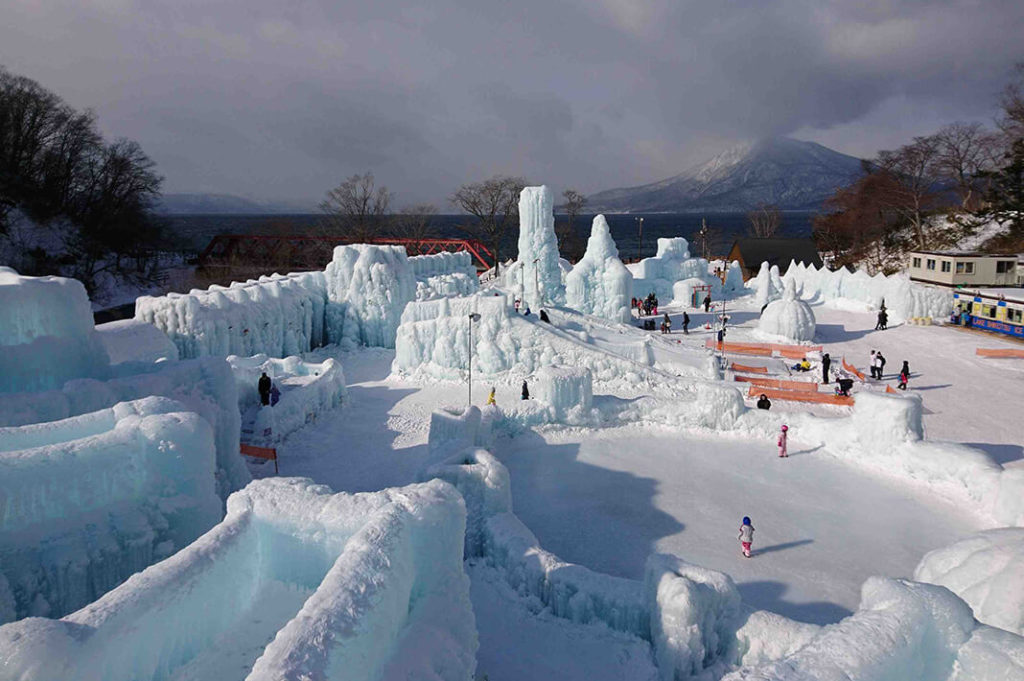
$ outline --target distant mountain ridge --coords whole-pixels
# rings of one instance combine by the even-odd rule
[[[735,147],[668,179],[640,186],[605,190],[587,197],[586,209],[590,212],[628,213],[633,212],[732,212],[748,210],[760,204],[774,204],[785,210],[816,210],[838,188],[852,184],[863,173],[861,160],[835,151],[816,143],[784,138],[774,138]]]
[[[282,202],[256,201],[237,196],[225,194],[195,193],[170,193],[162,195],[155,211],[162,214],[289,214],[313,212],[314,208],[302,202]]]

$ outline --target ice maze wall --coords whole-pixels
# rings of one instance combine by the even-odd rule
[[[809,300],[818,299],[824,301],[844,299],[861,303],[878,310],[884,300],[891,321],[900,322],[913,317],[947,318],[952,312],[952,299],[948,290],[913,283],[906,274],[885,275],[880,273],[873,276],[862,270],[850,272],[844,268],[833,272],[825,268],[818,269],[812,265],[791,263],[783,279],[795,282],[800,296]]]
[[[277,442],[290,433],[317,419],[321,415],[342,405],[347,395],[345,376],[341,364],[330,357],[322,363],[306,362],[296,356],[281,359],[269,358],[265,354],[251,357],[228,356],[227,361],[231,368],[237,386],[239,411],[243,414],[255,412],[252,428],[253,437],[262,442]],[[259,378],[264,371],[281,393],[279,401],[271,407],[260,408],[260,399],[257,387]]]
[[[416,298],[417,282],[404,247],[359,244],[336,247],[324,274],[327,288],[326,328],[328,341],[348,347],[362,345],[395,348],[395,334],[406,304]]]
[[[220,520],[222,503],[215,490],[215,453],[213,432],[208,423],[179,403],[165,398],[148,397],[64,420],[27,426],[0,428],[0,568],[13,601],[15,616],[64,615],[96,599],[132,574],[184,547]]]
[[[89,299],[83,286],[77,280],[51,276],[39,277],[22,276],[9,267],[0,267],[0,393],[53,389],[71,379],[85,377],[100,378],[108,374],[110,359],[95,331]]]
[[[60,620],[32,618],[0,627],[0,679],[50,681],[73,674],[78,681],[146,681],[170,678],[223,678],[226,658],[233,674],[244,667],[247,680],[416,678],[470,681],[474,678],[477,635],[463,563],[465,507],[456,489],[440,480],[367,494],[332,494],[329,489],[302,478],[259,480],[229,499],[225,520],[180,552],[134,576],[96,602]]]
[[[479,291],[479,280],[470,253],[465,251],[451,253],[441,253],[410,257],[408,261],[412,268],[416,281],[416,300],[429,300],[442,297],[471,295]]]
[[[201,415],[213,428],[216,453],[216,478],[218,494],[224,499],[232,492],[243,487],[252,479],[239,453],[240,423],[237,388],[229,365],[223,359],[205,358],[178,362],[146,363],[126,363],[112,368],[113,377],[108,380],[82,379],[67,382],[61,389],[30,393],[0,394],[0,426],[18,426],[55,421],[94,412],[111,407],[117,403],[153,396],[167,397],[179,401],[190,411]]]
[[[700,279],[712,287],[712,294],[715,298],[720,295],[722,290],[721,280],[714,276],[709,275],[708,263],[705,259],[691,257],[687,240],[681,237],[658,238],[656,256],[643,259],[634,266],[632,295],[644,299],[653,291],[663,305],[672,300],[674,284],[678,281],[694,278]]]
[[[262,353],[275,357],[294,355],[323,345],[325,341],[324,325],[327,284],[321,271],[283,275],[276,274],[241,283],[236,282],[227,287],[213,285],[206,290],[194,289],[187,294],[171,293],[161,297],[141,296],[136,301],[135,319],[154,325],[165,332],[177,347],[181,358],[224,357],[231,355],[249,356]]]

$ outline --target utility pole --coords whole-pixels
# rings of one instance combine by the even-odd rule
[[[644,218],[643,217],[639,217],[635,219],[638,223],[638,239],[637,262],[642,258],[642,238],[643,232],[642,230]]]
[[[469,345],[468,368],[468,403],[467,408],[472,406],[472,371],[473,349],[473,322],[478,322],[481,318],[480,314],[475,312],[468,315],[469,321]]]
[[[541,306],[543,303],[540,292],[539,285],[539,258],[535,258],[533,262],[535,274],[535,296],[536,302],[538,309],[538,315]]]

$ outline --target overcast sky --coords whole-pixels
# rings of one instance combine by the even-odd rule
[[[785,133],[864,157],[955,120],[991,120],[1014,61],[1024,59],[1024,0],[653,0],[437,0],[419,3],[391,0],[5,0],[0,11],[0,65],[39,81],[76,107],[94,109],[105,134],[137,139],[165,177],[164,191],[229,193],[259,199],[316,201],[347,175],[370,170],[395,192],[397,205],[427,200],[449,211],[445,198],[458,184],[498,173],[526,175],[533,182],[592,191],[666,178],[738,141]]]

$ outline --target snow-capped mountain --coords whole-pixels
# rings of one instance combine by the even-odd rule
[[[587,210],[599,212],[642,212],[743,211],[763,203],[774,204],[785,210],[811,210],[819,208],[822,202],[839,187],[851,184],[861,173],[861,160],[832,150],[816,143],[784,138],[773,138],[732,148],[703,163],[665,180],[641,186],[606,190],[588,197]]]

